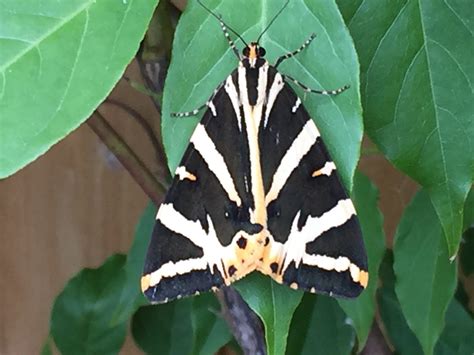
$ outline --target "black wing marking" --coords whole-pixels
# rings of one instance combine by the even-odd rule
[[[208,104],[209,107],[195,130],[164,201],[160,207],[146,259],[142,281],[142,290],[151,302],[158,303],[218,288],[244,276],[255,268],[254,251],[250,236],[261,231],[263,226],[250,223],[249,210],[253,205],[252,196],[249,192],[250,186],[248,144],[246,140],[244,119],[238,118],[241,114],[237,95],[238,91],[236,70]]]
[[[270,275],[276,280],[295,288],[347,297],[355,297],[366,287],[368,278],[367,269],[367,259],[360,228],[354,208],[343,186],[333,163],[314,123],[291,87],[286,84],[274,68],[270,66],[268,91],[270,114],[259,129],[259,141],[267,206],[268,228],[272,238],[263,263],[259,269],[264,273]],[[271,100],[272,85],[278,86],[279,83],[280,87],[273,104]]]

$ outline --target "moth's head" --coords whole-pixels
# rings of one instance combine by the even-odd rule
[[[244,58],[244,62],[248,62],[248,63],[251,68],[255,68],[257,66],[258,60],[259,58],[263,58],[265,56],[266,52],[264,48],[260,46],[257,42],[252,42],[244,48],[242,52],[242,54]]]

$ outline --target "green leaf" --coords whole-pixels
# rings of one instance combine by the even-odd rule
[[[407,355],[417,355],[422,353],[421,346],[414,334],[409,328],[405,319],[402,313],[400,305],[394,291],[395,277],[392,269],[393,255],[388,251],[381,266],[380,274],[383,281],[382,287],[378,291],[379,310],[383,321],[384,327],[397,353]],[[457,354],[463,354],[470,355],[474,352],[473,336],[473,320],[457,301],[453,299],[449,306],[445,316],[445,326],[435,347],[434,353],[438,355]]]
[[[33,0],[4,0],[1,5],[0,18],[0,128],[0,178],[9,176],[44,153],[52,146],[85,121],[111,90],[136,52],[158,0],[131,1],[81,0],[58,1],[54,0],[39,1]]]
[[[376,305],[375,298],[375,294],[378,282],[378,270],[384,254],[385,248],[385,237],[383,229],[383,217],[377,206],[379,196],[377,188],[373,185],[367,177],[360,173],[356,173],[354,183],[354,187],[352,196],[361,225],[363,235],[368,257],[369,271],[369,283],[367,288],[358,298],[350,300],[338,299],[339,304],[351,320],[358,337],[358,347],[360,352],[363,348],[369,334],[374,318]]]
[[[440,355],[472,355],[474,352],[474,321],[457,300],[453,300],[449,306],[446,315],[446,324],[442,334],[435,348],[435,354]]]
[[[144,260],[152,232],[155,221],[156,211],[156,207],[150,202],[142,214],[136,228],[134,240],[127,257],[123,270],[125,277],[124,283],[118,299],[118,305],[112,318],[112,323],[121,323],[127,321],[131,316],[139,307],[148,303],[140,289],[140,280],[143,270]]]
[[[325,296],[317,296],[310,294],[305,294],[302,301],[298,307],[293,318],[291,330],[289,335],[287,353],[289,355],[295,354],[308,355],[324,355],[328,354],[335,355],[345,355],[350,354],[354,344],[354,333],[344,313],[338,304],[336,300]]]
[[[343,17],[347,25],[349,25],[351,20],[361,6],[361,4],[365,1],[363,0],[336,0],[336,2]],[[370,19],[373,20],[375,19]]]
[[[393,253],[388,249],[380,267],[380,275],[382,282],[382,286],[377,292],[377,298],[381,317],[383,321],[383,325],[390,340],[395,349],[397,354],[410,355],[417,355],[422,354],[421,346],[415,335],[408,326],[407,322],[402,312],[401,306],[395,293],[395,276],[393,270]]]
[[[408,323],[420,342],[425,354],[432,354],[434,346],[443,328],[446,309],[453,296],[456,286],[456,264],[449,261],[448,249],[443,237],[443,231],[433,206],[426,191],[420,190],[406,209],[397,230],[394,245],[394,270],[397,281],[395,290]]]
[[[279,69],[312,88],[336,88],[350,83],[351,89],[336,97],[316,95],[300,95],[306,108],[315,120],[336,163],[346,186],[350,186],[359,155],[362,135],[362,126],[357,57],[350,37],[334,2],[328,1],[315,3],[301,0],[293,0],[259,41],[266,49],[269,62],[274,63],[278,57],[297,48],[314,32],[318,35],[311,45],[297,56],[283,63]],[[230,49],[217,20],[192,0],[181,18],[175,34],[173,49],[173,59],[168,72],[163,100],[163,137],[171,171],[175,170],[197,122],[197,118],[178,119],[170,117],[170,113],[195,109],[207,101],[215,89],[237,66],[238,60]],[[223,20],[247,41],[255,40],[285,1],[214,0],[206,3],[214,12],[223,15]],[[242,47],[242,43],[238,40],[237,45]]]
[[[196,297],[188,298],[161,305],[141,307],[134,315],[132,321],[132,334],[137,344],[148,354],[170,355],[193,354],[210,355],[215,353],[220,348],[231,340],[231,336],[223,319],[216,315],[219,307],[214,294],[208,293]]]
[[[355,42],[361,65],[361,83],[367,133],[395,166],[424,186],[429,193],[447,240],[450,257],[457,253],[463,225],[463,206],[474,177],[474,107],[472,54],[474,50],[473,26],[474,16],[471,1],[447,0],[371,0],[350,3],[346,0],[339,0],[341,7],[347,16],[346,20]]]
[[[139,308],[132,318],[131,329],[133,337],[138,346],[148,354],[173,355],[190,354],[192,350],[192,327],[189,316],[191,312],[192,302],[192,298],[188,298],[165,304],[153,306],[146,306]]]
[[[301,300],[304,292],[293,290],[287,286],[276,283],[270,277],[254,272],[235,284],[235,287],[243,298],[254,312],[260,317],[264,324],[267,350],[268,355],[275,355],[284,354],[291,320],[294,312]]]
[[[198,297],[194,298],[193,301],[191,316],[191,322],[193,330],[193,350],[192,354],[206,355],[207,354],[211,355],[216,353],[220,348],[232,340],[232,336],[223,318],[216,312],[220,308],[215,296],[215,295],[208,293]]]
[[[51,318],[51,334],[60,352],[68,355],[79,354],[111,354],[118,353],[125,339],[127,324],[126,322],[114,325],[110,323],[111,314],[118,304],[116,295],[122,284],[124,275],[120,272],[125,262],[125,255],[114,255],[106,260],[102,266],[96,269],[84,269],[68,282],[63,291],[59,294],[54,303]]]

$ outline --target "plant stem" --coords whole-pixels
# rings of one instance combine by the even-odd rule
[[[113,128],[100,113],[96,110],[94,114],[86,121],[88,125],[116,157],[133,178],[140,186],[153,202],[157,205],[161,204],[162,198],[166,191],[166,187],[160,182],[155,179],[153,175],[138,157],[130,148],[123,139]]]
[[[260,319],[250,308],[237,291],[232,287],[225,287],[216,294],[222,308],[222,314],[236,340],[240,346],[244,354],[261,355],[266,355],[266,348],[263,324]]]

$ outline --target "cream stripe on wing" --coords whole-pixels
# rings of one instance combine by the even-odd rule
[[[199,220],[194,221],[188,219],[178,211],[174,207],[171,203],[163,203],[158,210],[157,219],[167,228],[172,231],[185,237],[198,247],[203,248],[208,241],[207,234],[203,228]]]
[[[239,127],[239,131],[242,131],[241,115],[240,110],[240,100],[235,86],[232,79],[231,75],[227,78],[225,86],[225,90],[231,100],[232,106],[236,115],[238,127]]]
[[[174,232],[181,235],[203,250],[203,257],[191,259],[188,264],[183,259],[175,262],[169,262],[163,265],[157,270],[151,273],[150,285],[154,286],[160,281],[162,277],[173,276],[173,266],[176,268],[174,274],[183,274],[191,271],[195,268],[200,270],[205,269],[208,265],[211,271],[216,266],[222,275],[226,275],[222,265],[222,260],[226,261],[235,259],[235,252],[232,244],[225,247],[223,247],[217,236],[211,216],[207,215],[208,232],[207,234],[199,220],[194,221],[187,218],[174,208],[173,204],[169,203],[163,203],[160,207],[157,216],[157,218],[165,227]]]
[[[284,86],[284,83],[282,77],[279,73],[277,73],[274,78],[274,80],[270,89],[268,95],[265,114],[264,125],[264,129],[267,125],[269,116],[274,103],[279,93]]]
[[[315,177],[323,175],[330,176],[332,172],[332,171],[336,170],[336,167],[333,161],[327,161],[323,167],[313,172],[312,177]]]
[[[204,257],[200,257],[202,258],[197,258],[182,260],[175,262],[170,261],[164,264],[157,270],[149,274],[149,284],[147,288],[155,286],[160,282],[162,278],[173,277],[177,275],[182,275],[191,272],[195,270],[207,270],[208,264]]]
[[[295,113],[301,104],[301,99],[298,97],[295,103],[295,104],[292,108],[292,113]]]
[[[315,255],[305,254],[303,257],[303,263],[310,266],[315,266],[323,270],[341,272],[349,270],[351,264],[350,260],[346,257],[342,256],[336,258],[324,255]]]
[[[302,158],[308,153],[310,149],[315,143],[320,134],[312,119],[308,120],[283,157],[273,177],[271,188],[267,194],[265,199],[266,207],[271,202],[277,198],[284,185],[285,185],[287,180],[293,171],[299,164]]]
[[[266,228],[267,216],[267,212],[265,206],[265,198],[260,159],[260,150],[258,142],[258,135],[259,123],[261,119],[262,111],[265,95],[266,79],[267,73],[263,79],[259,76],[258,89],[258,98],[255,106],[250,106],[248,94],[246,75],[246,69],[241,62],[238,69],[238,80],[244,115],[249,151],[251,182],[251,189],[254,202],[254,209],[251,213],[251,222],[260,224]],[[268,67],[268,62],[264,66]],[[263,75],[261,71],[259,74]]]
[[[342,199],[344,200],[339,200],[335,207],[318,217],[308,216],[305,224],[299,231],[298,224],[300,216],[300,212],[297,213],[293,221],[291,230],[287,240],[284,245],[286,255],[283,270],[284,271],[291,262],[294,261],[297,268],[306,253],[306,245],[314,240],[330,229],[338,227],[346,223],[356,212],[351,200],[349,199]]]
[[[362,287],[366,288],[368,281],[368,272],[360,269],[357,265],[353,264],[347,257],[341,256],[336,258],[324,255],[313,255],[305,254],[302,260],[303,264],[310,266],[315,266],[323,270],[341,272],[349,271],[352,279],[354,282],[359,283]]]
[[[255,123],[257,128],[257,133],[260,128],[260,123],[262,118],[263,112],[263,106],[267,100],[267,95],[268,69],[268,62],[262,65],[259,69],[258,81],[257,88],[257,101],[255,106],[253,110],[254,112]]]
[[[234,201],[239,206],[241,206],[241,201],[232,178],[223,157],[219,152],[202,124],[198,124],[192,136],[190,141],[194,146],[195,148],[200,154],[221,185],[227,193],[230,200]]]

